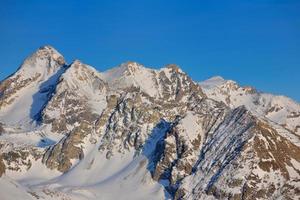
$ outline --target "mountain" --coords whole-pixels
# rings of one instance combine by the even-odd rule
[[[0,118],[6,123],[17,126],[28,125],[30,119],[35,118],[46,102],[52,90],[55,86],[58,78],[63,72],[65,68],[65,62],[63,57],[53,48],[49,46],[39,48],[36,52],[26,59],[15,73],[0,83]]]
[[[241,87],[235,82],[231,80],[225,80],[221,77],[214,77],[210,79],[202,82],[200,84],[203,90],[208,97],[213,99],[217,101],[221,101],[230,107],[233,108],[243,105],[255,115],[258,117],[267,119],[272,122],[278,125],[299,136],[300,136],[300,105],[296,102],[289,98],[284,96],[277,96],[270,94],[259,92],[252,87]]]
[[[1,198],[8,199],[169,199],[294,199],[300,197],[300,169],[299,104],[286,97],[276,96],[259,92],[250,87],[241,87],[235,82],[216,77],[200,83],[194,81],[175,64],[168,65],[158,70],[148,68],[135,62],[127,62],[102,73],[78,60],[68,65],[61,54],[52,47],[46,46],[37,50],[33,55],[26,59],[17,72],[0,82],[0,184]]]

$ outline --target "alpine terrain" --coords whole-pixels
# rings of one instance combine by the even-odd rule
[[[300,199],[300,104],[286,97],[262,93],[251,87],[243,87],[232,81],[217,77],[199,83],[194,81],[177,66],[172,64],[158,70],[147,68],[135,62],[128,62],[104,72],[99,72],[92,67],[77,60],[68,65],[60,53],[50,46],[43,46],[24,61],[17,71],[0,83],[0,200],[28,199],[103,200],[125,199],[136,200],[181,199],[188,200],[201,199],[205,200],[216,199],[250,200],[255,199]]]

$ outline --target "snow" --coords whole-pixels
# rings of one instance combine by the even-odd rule
[[[73,160],[73,166],[68,172],[63,174],[55,170],[51,170],[41,163],[41,160],[34,161],[30,156],[29,160],[33,161],[32,166],[28,171],[24,170],[16,172],[8,170],[6,173],[7,176],[11,177],[26,190],[44,199],[62,199],[66,198],[77,199],[119,199],[120,195],[124,199],[166,199],[164,187],[160,184],[152,180],[148,167],[148,157],[153,151],[157,142],[163,136],[160,131],[165,130],[169,127],[168,123],[163,123],[161,127],[153,129],[153,134],[145,146],[145,151],[141,154],[136,154],[135,150],[133,149],[124,153],[119,153],[114,150],[114,155],[109,159],[106,158],[106,152],[99,151],[98,148],[102,141],[101,137],[96,144],[90,143],[90,139],[97,135],[91,134],[84,138],[82,142],[85,157],[81,160]],[[38,135],[31,133],[33,137],[29,136],[19,137],[20,141],[27,139],[27,143],[35,144],[38,140]],[[43,127],[44,135],[47,135],[47,127]],[[11,138],[18,138],[17,133]],[[7,196],[13,196],[11,192]]]
[[[45,148],[57,142],[62,139],[63,135],[54,133],[52,133],[48,126],[44,126],[42,127],[36,128],[29,131],[30,130],[24,130],[17,128],[9,127],[5,127],[6,131],[4,134],[0,135],[0,139],[3,143],[12,144],[14,148],[21,147],[36,147]]]
[[[181,119],[179,126],[178,125],[180,131],[184,132],[187,136],[191,142],[195,140],[201,133],[203,134],[204,132],[202,129],[201,125],[199,122],[198,116],[193,113],[194,112],[188,111],[186,115],[183,119]],[[202,138],[204,136],[202,135],[201,135]]]
[[[203,88],[207,89],[211,89],[221,85],[225,83],[226,81],[223,77],[219,76],[214,76],[216,77],[213,77],[209,79],[199,83]]]
[[[60,106],[51,107],[47,106],[44,111],[46,112],[49,117],[53,119],[61,117],[61,115],[65,114],[66,103],[65,99],[71,99],[75,101],[82,102],[86,105],[86,108],[90,110],[94,113],[100,115],[107,105],[106,99],[107,93],[106,83],[100,78],[100,74],[92,67],[79,61],[80,60],[75,60],[62,75],[58,84],[55,91],[55,97],[60,97],[57,99],[53,97],[48,105],[51,105],[53,101],[59,101]],[[76,113],[80,109],[80,105],[72,107]],[[75,127],[77,123],[75,123],[74,126],[70,126],[67,124],[68,129],[70,130]]]
[[[29,159],[33,160],[32,165],[28,171],[27,170],[23,170],[20,172],[10,171],[6,172],[6,175],[13,178],[13,179],[24,186],[29,187],[37,185],[46,181],[46,182],[56,177],[61,175],[61,172],[60,172],[56,170],[51,170],[44,165],[41,161],[41,160],[34,161],[35,159],[31,157]]]
[[[243,87],[239,86],[236,82],[229,80],[225,80],[220,77],[214,77],[210,79],[199,83],[202,88],[204,92],[208,97],[213,99],[219,101],[223,102],[232,108],[235,108],[239,106],[243,105],[255,115],[260,118],[264,118],[270,121],[282,126],[290,131],[300,135],[300,129],[296,130],[296,127],[300,125],[300,105],[296,102],[289,98],[284,96],[277,96],[270,94],[255,91],[255,89],[248,87]],[[293,113],[299,114],[299,116],[293,117]]]
[[[106,160],[105,156],[96,150],[98,148],[93,148],[94,150],[81,161],[71,169],[68,173],[56,176],[55,178],[49,175],[51,173],[52,175],[56,173],[51,172],[49,174],[43,172],[40,165],[38,169],[33,167],[32,172],[40,171],[38,177],[33,176],[29,171],[25,178],[16,178],[24,185],[29,186],[30,189],[39,195],[43,190],[48,189],[60,195],[58,196],[76,197],[80,199],[119,199],[121,194],[122,199],[164,199],[164,189],[159,183],[155,183],[152,179],[150,173],[147,169],[147,158],[142,155],[134,158],[132,152],[127,155],[117,154],[113,156],[111,160]],[[45,178],[48,174],[48,180],[42,181],[38,179],[40,175]]]
[[[22,82],[38,77],[35,81],[30,81],[24,87],[20,89],[15,91],[16,93],[11,96],[10,99],[12,103],[0,109],[0,121],[1,121],[8,125],[21,126],[24,128],[31,128],[35,117],[40,111],[48,99],[48,95],[51,91],[51,87],[55,85],[62,73],[64,73],[65,69],[62,65],[58,64],[55,59],[61,56],[57,51],[48,46],[44,47],[44,49],[41,49],[25,60],[24,62],[17,72],[8,79],[17,79],[10,86],[10,90],[14,90],[15,87]],[[54,55],[55,58],[51,57]]]
[[[229,114],[222,123],[218,125],[213,137],[207,139],[203,147],[202,147],[198,162],[196,164],[197,170],[193,173],[185,178],[181,186],[184,190],[189,191],[190,196],[187,196],[186,199],[196,199],[193,195],[192,190],[205,191],[218,182],[219,179],[227,178],[224,174],[227,170],[228,165],[230,167],[229,163],[233,159],[240,153],[242,144],[251,137],[251,132],[248,131],[244,132],[247,128],[252,122],[252,118],[249,118],[249,114],[241,107],[236,109]],[[200,199],[205,199],[206,195]]]
[[[30,110],[31,106],[33,103],[33,95],[37,93],[39,89],[38,90],[39,86],[37,85],[33,85],[28,87],[23,90],[17,92],[15,96],[16,100],[12,104],[1,109],[0,114],[0,120],[5,123],[9,125],[21,125],[31,120],[30,114]],[[39,101],[37,106],[41,106],[43,103]]]
[[[143,92],[154,98],[162,97],[164,92],[162,86],[161,81],[158,76],[162,73],[164,73],[169,82],[173,83],[171,78],[174,73],[170,67],[165,67],[158,70],[144,67],[144,66],[139,64],[135,62],[128,62],[122,64],[119,66],[101,73],[102,79],[106,81],[112,90],[116,90],[121,89],[128,88],[132,86],[139,88]],[[165,87],[168,87],[169,91],[172,91],[174,88],[170,85],[166,84]],[[185,73],[178,68],[178,73],[185,74]],[[179,77],[182,82],[182,78],[180,75]]]
[[[130,62],[122,64],[121,65],[105,72],[101,73],[103,79],[108,82],[108,83],[111,87],[116,89],[129,87],[131,86],[140,87],[141,90],[146,93],[153,97],[157,96],[158,95],[157,90],[157,86],[154,80],[155,80],[155,76],[156,70],[149,69],[142,66],[137,63],[133,62]]]
[[[12,78],[21,75],[23,80],[25,80],[31,78],[35,75],[37,74],[41,74],[41,78],[43,79],[54,73],[60,68],[62,64],[58,64],[58,60],[59,58],[63,59],[62,55],[56,50],[50,46],[44,46],[39,49],[25,60],[15,74],[13,74]]]
[[[80,190],[86,190],[95,195],[92,199],[100,199],[98,198],[107,199],[119,199],[121,194],[122,199],[164,199],[164,193],[163,188],[159,184],[152,181],[151,176],[149,172],[146,168],[147,164],[147,158],[139,157],[132,161],[126,168],[122,169],[121,173],[118,173],[111,177],[107,179],[96,184],[85,187],[81,187]]]
[[[49,169],[42,162],[41,157],[37,159],[30,154],[26,161],[32,161],[32,165],[28,170],[26,165],[20,164],[21,171],[15,171],[7,169],[4,176],[0,178],[0,185],[1,199],[32,199],[36,195],[42,199],[166,199],[170,197],[164,187],[170,185],[169,180],[153,181],[150,172],[153,168],[153,158],[158,142],[165,142],[165,145],[176,145],[176,137],[170,133],[165,139],[165,134],[172,124],[162,120],[161,124],[153,128],[154,124],[142,124],[140,128],[142,141],[146,141],[142,149],[136,150],[132,147],[123,151],[118,150],[123,141],[115,140],[110,144],[112,156],[107,159],[108,150],[99,151],[99,146],[103,145],[104,129],[98,127],[97,134],[95,128],[76,146],[82,148],[84,155],[83,159],[71,159],[72,167],[65,173]],[[42,155],[46,148],[58,142],[67,135],[53,133],[50,125],[40,125],[35,123],[35,118],[49,100],[49,96],[53,91],[55,96],[61,95],[66,91],[70,91],[76,94],[70,98],[84,102],[85,108],[96,114],[100,115],[107,106],[107,95],[118,94],[125,91],[118,90],[134,86],[154,98],[161,98],[163,91],[162,86],[159,82],[159,74],[163,72],[171,83],[174,77],[173,69],[168,67],[159,70],[149,69],[135,62],[125,63],[113,69],[100,73],[92,67],[76,59],[67,69],[56,63],[62,57],[57,51],[47,46],[37,52],[25,61],[21,68],[12,78],[22,74],[22,78],[12,84],[12,87],[25,78],[29,78],[39,72],[40,77],[16,92],[11,98],[15,98],[12,104],[4,107],[0,112],[0,121],[5,123],[5,133],[0,136],[0,141],[5,145],[1,148],[1,152],[7,152],[20,149],[28,150],[36,150]],[[254,158],[248,159],[246,163],[242,160],[238,161],[246,165],[237,171],[228,163],[240,153],[245,157],[245,152],[240,152],[244,142],[251,143],[252,132],[246,131],[253,122],[249,113],[239,106],[244,105],[256,115],[277,130],[278,134],[287,138],[295,144],[300,145],[299,137],[290,131],[299,124],[299,117],[287,117],[294,113],[300,112],[299,104],[285,97],[254,92],[251,88],[238,86],[234,81],[228,81],[220,77],[214,77],[206,81],[200,83],[205,93],[211,98],[225,103],[232,108],[236,108],[224,120],[224,116],[209,120],[215,120],[216,127],[211,127],[207,117],[214,117],[197,114],[193,111],[184,111],[176,126],[180,139],[184,138],[184,145],[193,151],[181,160],[191,163],[196,171],[183,179],[183,188],[190,192],[195,188],[204,191],[213,184],[226,185],[226,179],[219,179],[219,176],[228,177],[242,177],[244,182],[245,176],[253,173],[269,181],[258,186],[265,187],[271,183],[279,183],[283,181],[277,171],[266,172],[257,167],[252,172],[250,167],[259,161]],[[63,114],[65,101],[62,96],[61,105],[46,111],[51,118],[58,118]],[[298,161],[291,159],[291,165],[286,167],[292,178],[297,178],[300,165]],[[184,177],[186,172],[174,166],[171,175]],[[166,111],[164,115],[178,115],[178,108],[174,107]],[[193,142],[200,137],[201,142],[197,150],[193,148]],[[153,103],[145,94],[142,98],[143,103],[148,104]],[[68,131],[80,125],[80,121],[67,126]],[[233,193],[239,193],[238,188],[226,188]],[[175,160],[179,157],[175,151],[170,157]],[[179,83],[186,82],[184,76],[179,76]],[[280,110],[267,112],[272,106]],[[76,112],[81,109],[79,104],[73,108]],[[170,91],[174,90],[173,85],[166,84]],[[273,142],[266,142],[270,139],[262,137],[266,145]],[[188,102],[189,96],[185,96],[182,101]],[[207,126],[211,130],[204,130]],[[179,73],[184,73],[179,69]]]
[[[6,176],[4,176],[0,178],[0,196],[1,200],[14,200],[18,199],[27,200],[31,200],[35,199],[27,192],[27,189],[13,180]]]

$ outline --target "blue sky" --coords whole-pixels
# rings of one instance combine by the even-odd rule
[[[136,61],[147,66],[161,67],[166,64],[176,63],[196,81],[200,81],[215,75],[220,75],[227,79],[233,79],[244,85],[251,85],[262,91],[289,96],[300,102],[300,1],[286,0],[214,0],[210,1],[196,0],[143,0],[61,1],[55,0],[47,1],[29,0],[23,1],[1,0],[0,8],[0,80],[14,72],[23,60],[40,46],[50,44],[62,53],[69,62],[77,58],[101,71],[117,65],[126,61]]]

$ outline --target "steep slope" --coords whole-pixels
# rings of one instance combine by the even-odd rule
[[[49,46],[45,46],[40,48],[23,62],[18,71],[0,83],[0,121],[9,125],[13,125],[28,126],[28,124],[37,119],[39,113],[47,101],[59,77],[65,69],[65,62],[63,57],[56,50]]]
[[[221,77],[214,77],[210,79],[200,83],[205,93],[208,97],[226,103],[229,107],[235,108],[239,106],[244,105],[254,114],[260,117],[264,117],[277,124],[300,136],[300,105],[294,101],[287,97],[281,96],[277,96],[256,91],[253,87],[243,87],[239,86],[236,82],[229,80],[225,80]]]
[[[72,63],[61,77],[52,98],[45,107],[42,112],[42,116],[43,122],[51,126],[51,132],[63,133],[72,129],[82,121],[87,120],[91,122],[96,120],[94,115],[100,115],[102,111],[106,106],[106,101],[107,85],[99,76],[98,72],[90,66],[84,64],[77,60]]]
[[[235,140],[230,139],[230,145],[222,139],[221,147],[216,145],[210,145],[215,143],[216,139],[213,137],[201,154],[203,158],[199,163],[194,173],[185,179],[177,192],[176,196],[185,199],[226,199],[230,198],[235,199],[294,199],[299,198],[299,158],[299,147],[282,137],[273,129],[267,125],[261,122],[257,122],[249,127],[248,131],[234,136],[239,138]],[[240,120],[245,120],[241,117]],[[229,149],[225,151],[224,148]],[[248,138],[247,140],[242,138]]]
[[[20,194],[31,199],[190,199],[291,199],[300,197],[299,189],[300,173],[300,140],[296,132],[291,131],[291,127],[295,127],[286,115],[276,121],[266,112],[274,99],[270,96],[270,103],[265,98],[260,101],[267,103],[260,106],[253,101],[257,96],[265,96],[248,88],[241,88],[220,78],[213,79],[199,85],[175,65],[169,65],[159,70],[149,69],[137,63],[129,62],[104,72],[98,72],[94,68],[76,60],[68,66],[62,65],[61,56],[52,47],[43,47],[35,53],[36,60],[48,60],[48,66],[41,61],[31,63],[31,72],[27,73],[27,67],[17,72],[18,78],[14,80],[10,77],[2,82],[2,99],[16,98],[11,104],[4,104],[1,117],[0,156],[0,192],[6,192],[6,199],[16,199]],[[5,109],[16,106],[16,102],[22,102],[26,95],[21,95],[21,91],[42,100],[33,115],[22,115],[22,119],[15,120],[16,112],[4,113]],[[293,103],[285,105],[285,101],[282,105],[289,113],[298,112]],[[26,80],[22,87],[14,87],[6,84],[13,80],[18,83],[22,80]],[[29,101],[20,111],[24,112],[31,109],[33,103]],[[28,90],[35,84],[38,90]],[[15,89],[17,93],[10,93],[10,87]],[[48,88],[43,93],[38,88]],[[35,121],[33,129],[28,126]],[[19,125],[28,129],[17,129]],[[12,185],[19,185],[16,190]],[[287,125],[281,126],[284,121]]]

